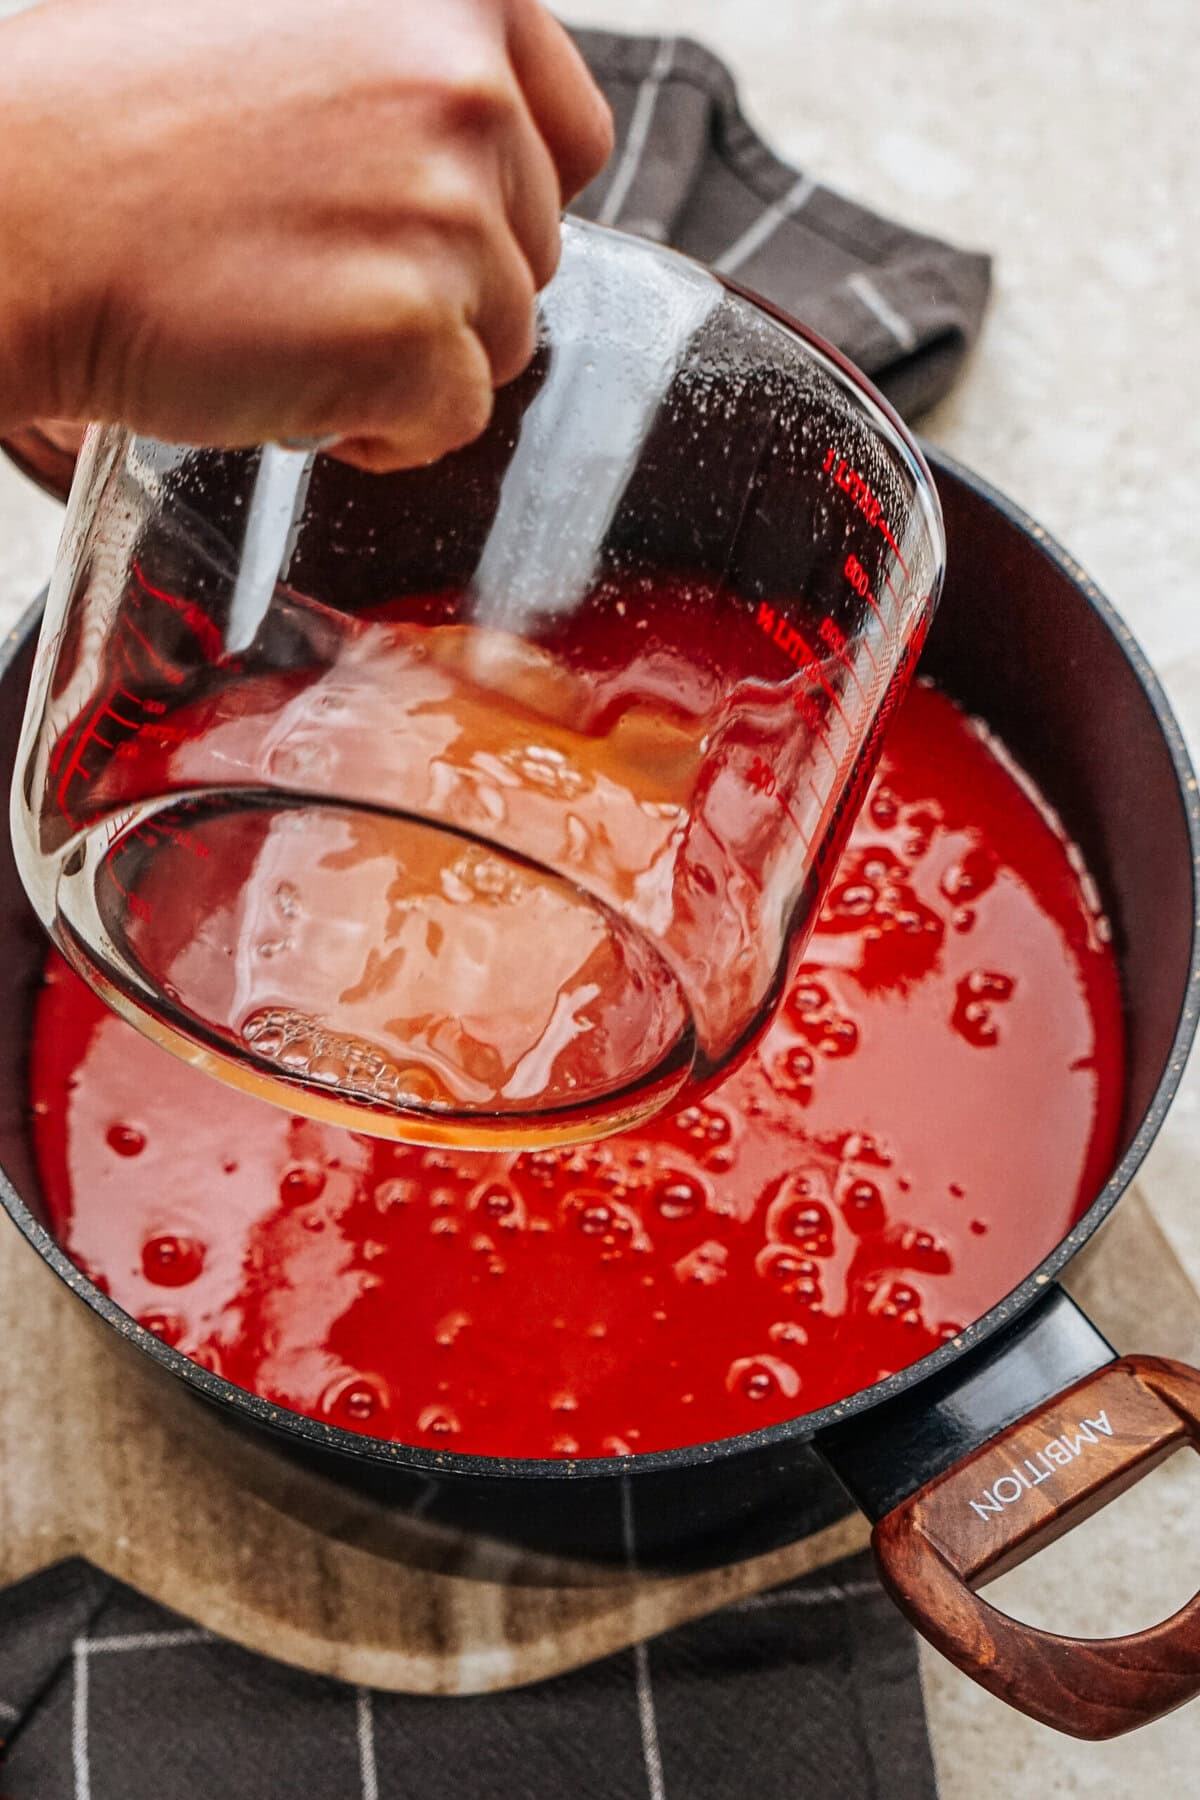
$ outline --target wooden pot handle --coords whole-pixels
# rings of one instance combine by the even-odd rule
[[[1107,1739],[1149,1722],[1200,1693],[1200,1592],[1166,1621],[1135,1634],[1095,1641],[1059,1635],[1014,1620],[979,1598],[974,1589],[1015,1565],[1129,1488],[1186,1441],[1200,1449],[1200,1372],[1169,1360],[1130,1356],[1107,1365],[1000,1433],[977,1451],[906,1499],[876,1524],[872,1541],[882,1581],[917,1630],[955,1665],[1015,1708],[1056,1729],[1084,1739]]]

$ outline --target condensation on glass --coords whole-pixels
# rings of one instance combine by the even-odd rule
[[[767,1021],[927,626],[943,570],[941,522],[926,468],[904,431],[833,355],[693,263],[630,237],[571,223],[559,273],[540,301],[539,350],[526,374],[501,392],[485,436],[435,467],[379,478],[327,458],[169,447],[115,428],[92,431],[80,461],[40,644],[12,802],[18,864],[39,915],[71,961],[111,1004],[175,1052],[288,1107],[384,1136],[493,1145],[594,1137],[646,1116],[728,1066]]]

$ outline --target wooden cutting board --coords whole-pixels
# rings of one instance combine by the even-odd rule
[[[270,1457],[273,1500],[263,1499],[264,1451],[240,1440],[128,1350],[65,1289],[12,1228],[0,1221],[0,1326],[6,1351],[0,1398],[4,1466],[0,1482],[0,1582],[11,1581],[78,1554],[171,1609],[250,1648],[347,1681],[412,1693],[469,1693],[500,1689],[559,1673],[731,1602],[829,1563],[866,1543],[867,1527],[857,1515],[777,1552],[715,1571],[671,1579],[552,1566],[513,1551],[497,1579],[496,1551],[488,1550],[486,1578],[478,1545],[425,1523],[399,1521],[378,1505],[333,1489],[336,1533],[318,1533],[297,1518],[319,1479],[297,1470],[281,1495],[278,1462]],[[1136,1191],[1129,1193],[1099,1240],[1073,1266],[1071,1289],[1119,1348],[1200,1356],[1200,1300]]]

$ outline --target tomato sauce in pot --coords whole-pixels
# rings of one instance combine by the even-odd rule
[[[360,1433],[459,1452],[568,1459],[669,1448],[733,1435],[822,1407],[920,1358],[1006,1295],[1070,1228],[1109,1174],[1124,1080],[1121,995],[1108,929],[1080,857],[1034,788],[984,728],[923,681],[898,710],[875,781],[776,1020],[748,1058],[701,1102],[596,1144],[509,1154],[409,1148],[290,1116],[171,1057],[110,1013],[55,955],[38,1004],[31,1077],[37,1151],[52,1228],[77,1263],[132,1316],[193,1359],[271,1401]]]

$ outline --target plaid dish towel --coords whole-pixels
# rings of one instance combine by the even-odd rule
[[[65,1563],[0,1595],[0,1723],[10,1745],[0,1778],[5,1800],[738,1800],[752,1793],[756,1800],[933,1800],[936,1792],[911,1635],[860,1556],[560,1678],[497,1696],[428,1699],[369,1692],[285,1668],[200,1632],[80,1562]]]
[[[643,39],[593,30],[573,34],[615,109],[618,146],[608,166],[575,205],[584,216],[670,244],[771,299],[835,344],[873,379],[903,415],[912,418],[946,394],[980,329],[990,287],[990,259],[914,232],[849,200],[778,159],[746,123],[728,69],[704,47],[684,38]]]

